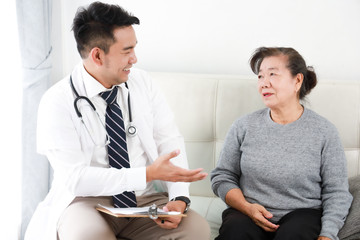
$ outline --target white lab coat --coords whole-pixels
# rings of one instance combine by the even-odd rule
[[[91,196],[112,195],[113,187],[105,184],[110,176],[119,175],[119,170],[111,170],[102,168],[90,167],[90,163],[96,147],[83,126],[74,109],[74,95],[71,89],[68,76],[56,84],[45,93],[40,103],[38,117],[38,153],[44,153],[48,150],[57,149],[66,149],[77,153],[76,157],[71,158],[66,162],[59,162],[55,159],[50,162],[54,170],[54,179],[50,190],[44,201],[39,204],[30,222],[25,235],[25,240],[57,240],[56,226],[59,218],[64,210],[81,191],[81,196]],[[146,73],[137,69],[132,69],[128,82],[131,96],[131,103],[133,123],[137,127],[139,139],[148,158],[152,163],[158,156],[180,148],[181,154],[172,160],[174,164],[184,168],[188,168],[183,138],[179,133],[174,121],[173,115],[168,106],[163,96]],[[177,196],[189,196],[188,183],[174,183],[157,181],[156,188],[160,191],[168,191],[170,199]],[[83,82],[81,70],[83,64],[79,64],[72,73],[72,78],[76,89],[79,95],[87,96]],[[92,124],[99,124],[99,122],[94,122],[95,116],[91,108],[81,107],[84,118]],[[74,189],[82,176],[84,169],[91,170],[87,172],[87,178],[88,184],[80,191]],[[125,179],[140,173],[144,173],[144,169],[127,169],[127,174],[123,174]],[[143,187],[147,184],[143,183],[136,187]],[[99,184],[99,181],[103,181],[104,185]],[[102,175],[101,180],[96,177]],[[132,190],[143,190],[141,189],[128,189]]]

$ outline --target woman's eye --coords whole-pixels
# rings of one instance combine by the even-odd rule
[[[258,75],[258,79],[262,79],[263,77],[264,76]]]

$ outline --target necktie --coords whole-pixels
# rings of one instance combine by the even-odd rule
[[[117,104],[116,100],[118,89],[118,87],[114,87],[113,90],[100,93],[100,95],[107,103],[105,123],[106,121],[106,130],[110,138],[110,143],[108,146],[108,150],[109,166],[120,169],[125,167],[126,168],[130,167],[129,159],[127,149],[126,139],[126,135],[124,127],[124,123],[121,110],[119,105]],[[137,207],[135,193],[126,191],[120,194],[113,196],[114,206],[120,208],[133,207]]]

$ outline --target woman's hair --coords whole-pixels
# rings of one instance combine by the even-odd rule
[[[304,77],[302,85],[300,89],[299,97],[302,101],[306,95],[310,93],[312,89],[316,86],[317,82],[316,72],[315,74],[313,67],[307,66],[303,58],[296,50],[292,48],[277,47],[269,48],[265,47],[257,48],[250,59],[250,65],[252,70],[255,74],[259,74],[259,69],[262,62],[266,57],[277,56],[282,55],[287,56],[288,60],[287,67],[293,76],[295,76],[300,72]]]
[[[115,41],[113,33],[114,29],[120,27],[125,27],[140,23],[139,19],[133,16],[117,5],[106,4],[99,2],[94,2],[86,8],[83,7],[79,8],[74,18],[72,27],[77,45],[77,48],[82,58],[86,58],[93,47],[98,47],[106,53],[108,53],[110,47]]]

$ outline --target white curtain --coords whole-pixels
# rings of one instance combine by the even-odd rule
[[[19,38],[23,76],[23,93],[22,116],[22,199],[22,214],[21,239],[23,239],[24,233],[31,217],[38,203],[43,200],[49,189],[49,181],[51,173],[50,167],[45,157],[36,153],[36,128],[38,104],[43,94],[50,85],[51,61],[51,55],[52,51],[51,42],[51,22],[52,0],[17,0],[16,4],[17,10],[19,34]]]

